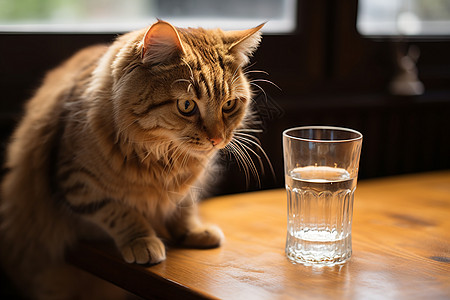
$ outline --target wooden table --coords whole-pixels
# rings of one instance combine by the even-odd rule
[[[145,267],[125,264],[115,251],[96,245],[83,245],[69,256],[72,263],[98,276],[108,280],[145,298],[159,297],[177,299],[208,299],[212,298],[233,299],[450,299],[450,171],[437,172],[371,180],[359,182],[355,197],[353,231],[353,256],[347,264],[331,267],[315,267],[291,264],[284,255],[286,229],[286,196],[284,190],[275,190],[240,194],[213,198],[201,203],[200,212],[204,220],[218,224],[225,233],[226,240],[223,246],[217,249],[199,250],[176,248],[168,249],[166,261],[154,266]]]

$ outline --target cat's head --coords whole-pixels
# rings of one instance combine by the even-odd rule
[[[263,25],[243,31],[232,31],[176,28],[164,21],[158,21],[147,30],[136,33],[134,37],[122,37],[122,43],[111,65],[111,70],[113,77],[114,116],[120,139],[144,146],[159,143],[197,155],[207,155],[225,147],[233,137],[233,132],[243,124],[252,96],[249,83],[242,69],[249,61],[249,57],[258,46],[261,36],[259,31]]]

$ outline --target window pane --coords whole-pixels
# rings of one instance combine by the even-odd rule
[[[241,29],[258,25],[263,22],[269,21],[264,28],[265,33],[287,33],[295,30],[297,0],[156,0],[13,0],[0,0],[0,31],[55,32],[123,32],[147,26],[152,23],[158,18],[172,22],[175,26],[186,27],[195,27],[199,26],[208,28]]]
[[[450,35],[450,0],[359,0],[357,23],[358,30],[362,35],[380,36],[446,36]]]

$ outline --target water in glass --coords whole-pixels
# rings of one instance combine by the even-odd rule
[[[345,169],[323,166],[308,166],[306,167],[298,167],[290,171],[286,177],[286,186],[288,201],[288,225],[286,245],[286,253],[288,258],[295,262],[306,264],[332,265],[345,262],[351,255],[351,231],[354,191],[356,187],[357,178],[351,178],[349,173]]]

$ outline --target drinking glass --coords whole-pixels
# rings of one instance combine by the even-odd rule
[[[351,235],[354,194],[356,187],[362,141],[362,134],[357,131],[345,128],[324,126],[307,126],[288,129],[283,132],[283,141],[285,176],[288,206],[287,213],[287,233],[285,253],[292,262],[310,265],[333,265],[343,263],[351,257],[352,251],[352,242]]]

